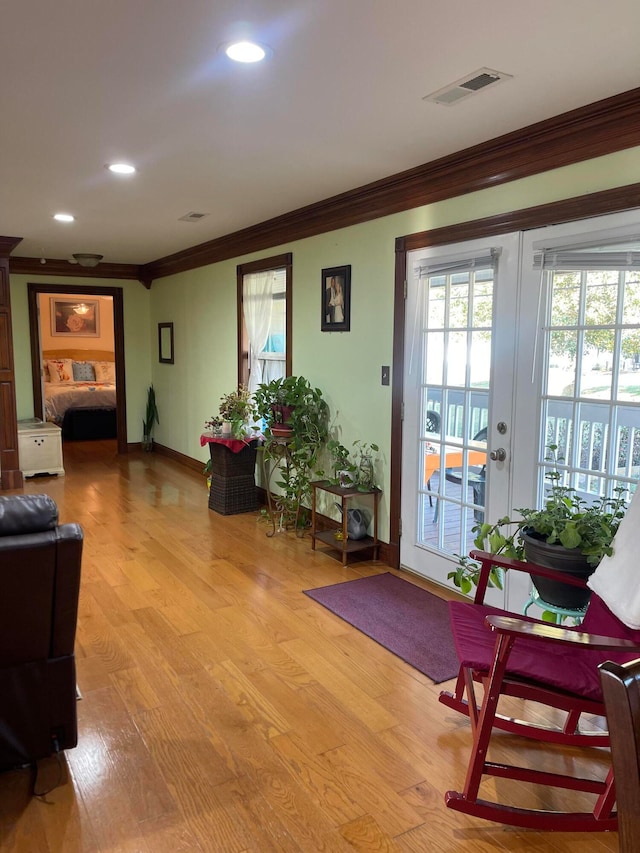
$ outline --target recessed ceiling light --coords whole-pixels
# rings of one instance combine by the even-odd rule
[[[76,219],[73,215],[65,213],[57,213],[52,217],[56,220],[62,222],[72,222]]]
[[[107,164],[106,168],[112,172],[117,174],[126,175],[132,174],[136,172],[136,168],[130,164],[120,163],[115,163],[113,164]]]
[[[267,54],[267,50],[265,47],[253,42],[246,41],[242,41],[228,45],[225,49],[226,55],[231,59],[238,62],[249,63],[259,62],[265,58]]]

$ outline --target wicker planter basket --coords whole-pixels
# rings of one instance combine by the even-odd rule
[[[211,459],[211,472],[225,477],[254,474],[258,442],[252,441],[236,454],[223,444],[213,442],[209,443]]]
[[[213,442],[209,444],[212,463],[208,506],[212,510],[224,515],[255,511],[258,506],[257,494],[254,475],[258,445],[257,441],[252,441],[235,454],[224,444]]]

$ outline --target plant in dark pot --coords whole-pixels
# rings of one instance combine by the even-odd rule
[[[580,497],[573,488],[561,484],[562,474],[555,468],[545,475],[550,484],[543,507],[539,509],[520,508],[515,511],[522,517],[514,520],[507,516],[498,520],[495,524],[483,523],[475,526],[472,531],[477,534],[474,543],[479,549],[533,563],[586,579],[595,569],[604,555],[613,553],[611,544],[626,510],[625,487],[615,487],[613,497],[598,497],[592,503]],[[531,574],[532,581],[542,601],[559,608],[578,609],[585,606],[590,596],[590,590]],[[455,570],[447,576],[464,592],[470,591],[478,576],[476,564],[464,556]],[[493,586],[501,586],[500,576],[495,572],[492,577]],[[555,462],[556,446],[549,445],[550,459]]]

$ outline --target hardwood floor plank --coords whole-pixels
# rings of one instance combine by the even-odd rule
[[[362,816],[366,811],[349,793],[347,787],[340,785],[330,765],[322,755],[317,755],[306,749],[303,741],[290,734],[274,738],[272,744],[278,753],[314,800],[316,804],[327,816],[336,827]]]
[[[424,821],[418,812],[387,784],[382,777],[370,767],[362,767],[350,745],[346,745],[330,751],[323,755],[340,782],[366,813],[374,815],[379,826],[392,837],[420,825]]]
[[[132,718],[117,692],[113,689],[96,691],[91,697],[91,702],[81,708],[87,744],[94,744],[93,752],[89,754],[97,763],[101,761],[109,773],[124,772],[124,778],[120,780],[119,785],[126,795],[127,810],[137,823],[150,819],[172,814],[176,811],[175,803],[140,733],[136,718]],[[69,754],[70,768],[75,768],[77,750]]]
[[[471,740],[468,720],[438,704],[439,686],[303,594],[304,590],[388,571],[381,563],[365,561],[344,568],[335,555],[311,551],[310,536],[278,535],[270,538],[258,512],[224,517],[209,510],[202,476],[152,452],[117,456],[112,442],[81,442],[64,445],[65,477],[27,480],[22,492],[50,494],[58,503],[61,521],[79,521],[86,531],[77,640],[77,678],[84,698],[79,703],[79,746],[66,754],[66,782],[42,799],[32,798],[28,770],[0,773],[0,850],[18,853],[338,853],[372,851],[494,853],[613,853],[618,834],[544,833],[518,830],[467,817],[444,808],[444,791],[463,785]],[[494,746],[503,761],[515,755],[544,768],[600,776],[607,759],[603,751],[549,750],[505,736]],[[570,791],[554,793],[491,778],[482,788],[544,807],[553,802],[571,810],[583,804],[584,796]],[[447,597],[456,596],[412,575],[411,582]]]
[[[347,674],[343,674],[336,662],[337,655],[333,654],[331,649],[325,649],[322,654],[312,647],[306,640],[298,639],[282,644],[286,651],[308,670],[318,681],[339,695],[342,701],[347,701],[349,706],[365,725],[373,731],[391,727],[399,721],[375,701],[354,685]]]
[[[370,815],[366,815],[340,827],[340,833],[355,851],[359,853],[368,853],[368,851],[375,851],[375,853],[395,853],[398,849],[393,840],[381,828],[375,818]]]

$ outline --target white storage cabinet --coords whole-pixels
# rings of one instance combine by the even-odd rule
[[[51,423],[34,421],[18,421],[18,444],[20,467],[24,477],[30,477],[37,474],[64,475],[61,433],[61,428]]]

